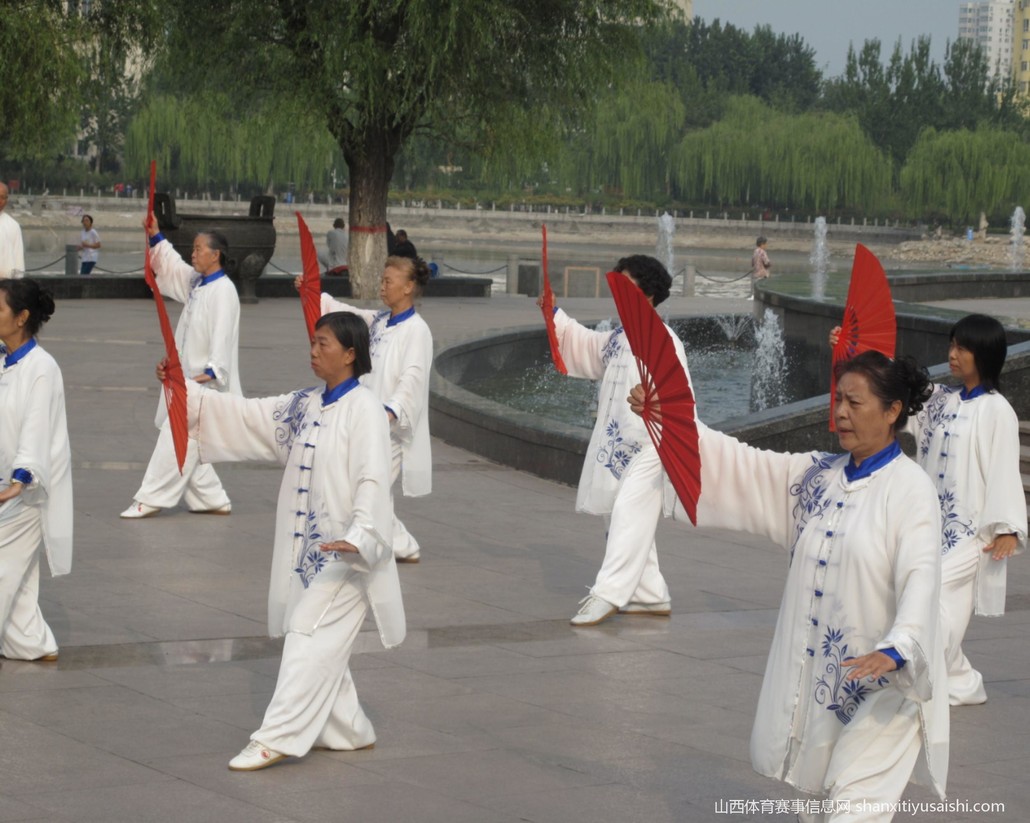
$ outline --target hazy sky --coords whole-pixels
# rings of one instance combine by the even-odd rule
[[[829,77],[843,73],[849,42],[854,42],[857,50],[865,39],[879,38],[884,44],[887,56],[900,36],[905,52],[914,38],[922,34],[930,35],[933,57],[938,63],[943,60],[945,41],[957,38],[959,0],[694,0],[694,14],[709,23],[716,18],[750,31],[758,24],[769,24],[774,31],[789,34],[798,33],[815,49],[817,66]]]

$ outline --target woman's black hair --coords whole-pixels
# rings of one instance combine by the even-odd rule
[[[891,359],[879,352],[870,350],[837,364],[834,370],[838,383],[845,373],[858,373],[865,377],[872,392],[881,402],[886,410],[895,401],[901,401],[901,411],[892,428],[896,431],[903,428],[909,416],[919,412],[932,393],[932,388],[927,371],[912,358],[907,356]]]
[[[415,282],[420,295],[425,285],[429,282],[431,275],[428,265],[425,260],[420,257],[411,258],[393,255],[387,258],[384,268],[394,268],[400,270],[411,280]]]
[[[352,312],[341,311],[328,313],[319,318],[315,325],[316,330],[327,326],[344,349],[354,349],[355,353],[354,370],[354,377],[358,378],[371,371],[371,366],[369,336],[369,327],[362,318]]]
[[[89,214],[83,214],[82,217],[83,220],[87,219],[91,222],[90,223],[91,228],[94,222],[94,221],[93,217]]]
[[[651,298],[654,306],[658,305],[668,298],[673,280],[663,264],[655,258],[647,255],[633,255],[619,259],[615,267],[615,271],[630,274],[636,281],[642,292]]]
[[[219,263],[223,268],[226,264],[228,251],[228,240],[222,232],[215,230],[203,230],[197,233],[206,237],[208,248],[219,253]]]
[[[971,314],[959,320],[951,329],[948,339],[972,353],[981,384],[987,390],[1000,391],[1000,374],[1007,355],[1007,347],[1005,330],[1000,322],[994,318],[981,314]]]
[[[42,325],[48,321],[55,311],[55,304],[52,293],[49,289],[40,285],[37,281],[30,278],[21,279],[0,279],[0,292],[4,292],[7,304],[15,316],[28,309],[26,329],[30,336],[35,336]]]

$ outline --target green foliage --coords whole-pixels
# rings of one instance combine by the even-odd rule
[[[840,208],[874,210],[890,193],[890,161],[865,137],[854,118],[827,113],[784,114],[752,98],[734,98],[729,102],[725,118],[709,128],[687,134],[676,148],[672,174],[682,199],[726,205],[756,204],[823,210]]]
[[[995,128],[985,127],[972,131],[965,129],[943,132],[930,128],[921,135],[901,173],[901,193],[910,210],[920,215],[958,219],[964,222],[972,221],[983,211],[990,215],[1008,214],[1022,202],[1030,188],[1030,146],[1016,134]]]
[[[169,96],[154,96],[131,122],[126,143],[125,168],[130,175],[142,180],[147,176],[150,159],[157,159],[159,176],[165,186],[205,189],[220,187],[274,190],[276,183],[294,182],[300,188],[328,189],[327,171],[342,163],[338,148],[321,120],[298,102],[270,103],[251,111],[236,113],[228,95],[220,93],[196,94],[184,99]]]

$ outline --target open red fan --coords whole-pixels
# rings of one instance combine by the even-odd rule
[[[163,383],[165,398],[176,457],[180,473],[184,465],[188,443],[187,392],[184,376],[174,336],[163,299],[152,270],[149,237],[146,246],[144,273],[146,282],[151,289],[154,297],[166,354],[165,377]],[[154,219],[154,197],[156,181],[156,162],[151,160],[147,217],[148,221]]]
[[[694,397],[687,372],[678,357],[671,333],[638,287],[626,276],[617,272],[609,272],[607,278],[628,342],[636,360],[646,399],[642,417],[668,476],[692,523],[696,525],[697,503],[701,493],[701,469]]]
[[[321,279],[320,268],[316,249],[310,232],[299,210],[296,214],[298,223],[303,267],[303,274],[301,279],[300,294],[309,340],[314,337],[315,326],[321,315]]]
[[[553,363],[560,374],[567,375],[568,371],[560,352],[560,347],[554,321],[554,294],[550,283],[548,271],[547,238],[546,225],[542,224],[542,302],[541,307],[547,331]]]
[[[829,431],[836,431],[834,415],[836,383],[834,372],[837,364],[865,351],[874,350],[893,358],[895,352],[897,329],[893,302],[885,271],[875,255],[861,244],[857,243],[840,336],[832,352]]]

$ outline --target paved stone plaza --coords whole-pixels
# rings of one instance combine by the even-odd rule
[[[218,466],[234,507],[230,518],[195,516],[182,509],[134,523],[117,518],[136,491],[156,438],[153,417],[159,394],[152,367],[161,355],[152,303],[128,301],[63,301],[40,339],[62,366],[68,397],[76,496],[75,565],[69,577],[42,580],[42,607],[62,646],[59,664],[0,663],[0,821],[248,821],[334,821],[446,823],[614,823],[743,820],[794,821],[790,813],[723,813],[735,801],[798,798],[792,789],[750,771],[748,737],[786,569],[786,555],[763,539],[662,523],[658,537],[661,563],[674,597],[672,618],[618,617],[596,628],[573,630],[567,622],[595,576],[604,549],[601,519],[573,513],[575,489],[536,479],[434,440],[434,495],[398,503],[399,513],[423,546],[422,564],[401,568],[410,635],[400,650],[384,651],[371,624],[362,632],[353,665],[358,691],[379,735],[374,751],[312,754],[257,773],[231,773],[225,766],[257,727],[275,682],[280,643],[266,638],[266,598],[279,467],[264,465]],[[1007,616],[972,622],[965,650],[986,675],[989,703],[953,711],[950,797],[966,803],[1005,802],[1005,814],[923,814],[916,821],[1030,820],[1030,701],[1030,556],[1011,563]],[[275,394],[312,383],[299,302],[272,299],[242,310],[240,375],[247,395]],[[499,295],[489,299],[426,300],[422,309],[439,343],[482,331],[540,322],[532,299]],[[673,313],[749,311],[747,302],[673,298]],[[612,314],[609,300],[563,301],[582,320]],[[909,799],[931,801],[929,791],[910,788]]]

